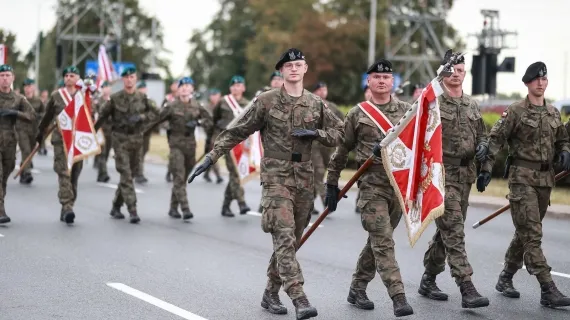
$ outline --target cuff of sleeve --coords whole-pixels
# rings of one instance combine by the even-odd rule
[[[564,145],[562,148],[561,152],[565,151],[570,153],[570,146],[568,145]]]
[[[492,164],[488,162],[484,162],[481,166],[481,171],[485,171],[491,173],[493,168],[493,165]]]
[[[330,185],[338,186],[338,181],[340,176],[340,172],[333,171],[329,170],[327,176],[326,183]]]
[[[219,159],[221,157],[221,153],[220,155],[215,149],[211,151],[206,155],[211,159],[213,163],[216,163]]]

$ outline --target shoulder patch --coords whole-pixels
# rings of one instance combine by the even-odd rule
[[[507,110],[506,110],[502,113],[501,118],[505,118],[507,115]]]
[[[323,103],[324,107],[328,109],[328,107],[327,102],[326,104],[323,100]]]

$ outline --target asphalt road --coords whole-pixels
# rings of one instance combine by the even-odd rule
[[[127,220],[112,220],[109,214],[118,174],[112,169],[110,185],[98,184],[91,163],[85,165],[80,180],[79,194],[75,209],[77,222],[71,227],[59,221],[60,206],[57,199],[57,178],[52,169],[52,158],[36,156],[33,186],[24,186],[10,178],[5,206],[13,221],[0,229],[0,319],[16,320],[21,319],[190,319],[194,320],[295,319],[291,301],[282,292],[280,296],[290,311],[286,316],[271,315],[259,306],[266,280],[265,273],[271,250],[270,235],[261,232],[259,216],[254,213],[230,219],[219,215],[225,185],[208,184],[201,177],[188,187],[190,203],[195,216],[189,224],[167,217],[171,186],[164,181],[165,167],[148,164],[146,168],[149,185],[137,186],[141,224],[132,226]],[[570,319],[570,310],[552,310],[539,306],[540,292],[536,279],[523,270],[515,276],[515,285],[521,292],[521,299],[513,300],[501,296],[494,289],[505,251],[513,234],[510,215],[506,214],[474,231],[470,226],[491,211],[487,209],[471,208],[467,223],[467,250],[475,272],[474,283],[481,293],[490,298],[490,307],[471,311],[460,308],[461,296],[447,269],[438,279],[439,286],[451,296],[448,302],[435,302],[419,296],[417,289],[423,270],[422,260],[429,239],[435,230],[433,224],[424,234],[414,249],[409,246],[403,221],[395,232],[396,252],[409,301],[416,313],[408,319]],[[320,313],[318,319],[394,319],[392,304],[378,275],[369,286],[368,295],[376,304],[376,310],[365,311],[354,308],[345,301],[357,257],[365,242],[366,235],[354,210],[355,193],[351,192],[331,217],[327,218],[298,253],[306,281],[305,289],[310,300]],[[563,293],[570,294],[569,221],[546,219],[544,223],[545,235],[542,245],[555,274],[554,279]],[[255,180],[245,185],[247,201],[254,211],[259,204],[260,186]]]

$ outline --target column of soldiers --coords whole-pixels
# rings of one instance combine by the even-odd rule
[[[217,89],[210,89],[209,92],[209,102],[206,108],[211,117],[212,116],[214,108],[221,100],[221,92]],[[212,182],[212,181],[209,175],[212,170],[216,176],[216,183],[219,184],[224,181],[220,174],[218,162],[210,168],[206,171],[204,175],[204,179],[208,182]],[[213,146],[210,142],[210,144],[205,144],[204,154],[207,154]]]

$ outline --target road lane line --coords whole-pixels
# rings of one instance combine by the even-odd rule
[[[4,237],[4,235],[0,234],[0,237]]]
[[[207,319],[185,310],[152,296],[121,283],[107,283],[108,286],[139,299],[171,313],[188,320],[207,320]]]
[[[101,186],[102,186],[113,189],[118,189],[118,186],[115,184],[110,183],[98,182],[97,184]],[[135,188],[135,192],[138,193],[144,193],[144,191],[139,189]]]
[[[551,275],[559,276],[562,277],[570,279],[570,274],[567,274],[559,272],[551,271]],[[526,266],[522,265],[524,266],[521,268],[526,270]],[[504,265],[504,263],[499,263],[502,265]]]
[[[261,217],[262,215],[261,213],[253,211],[248,211],[247,214],[249,215]],[[309,223],[308,227],[309,226],[310,228],[313,224],[314,223]],[[321,224],[316,228],[320,228],[324,226]]]

